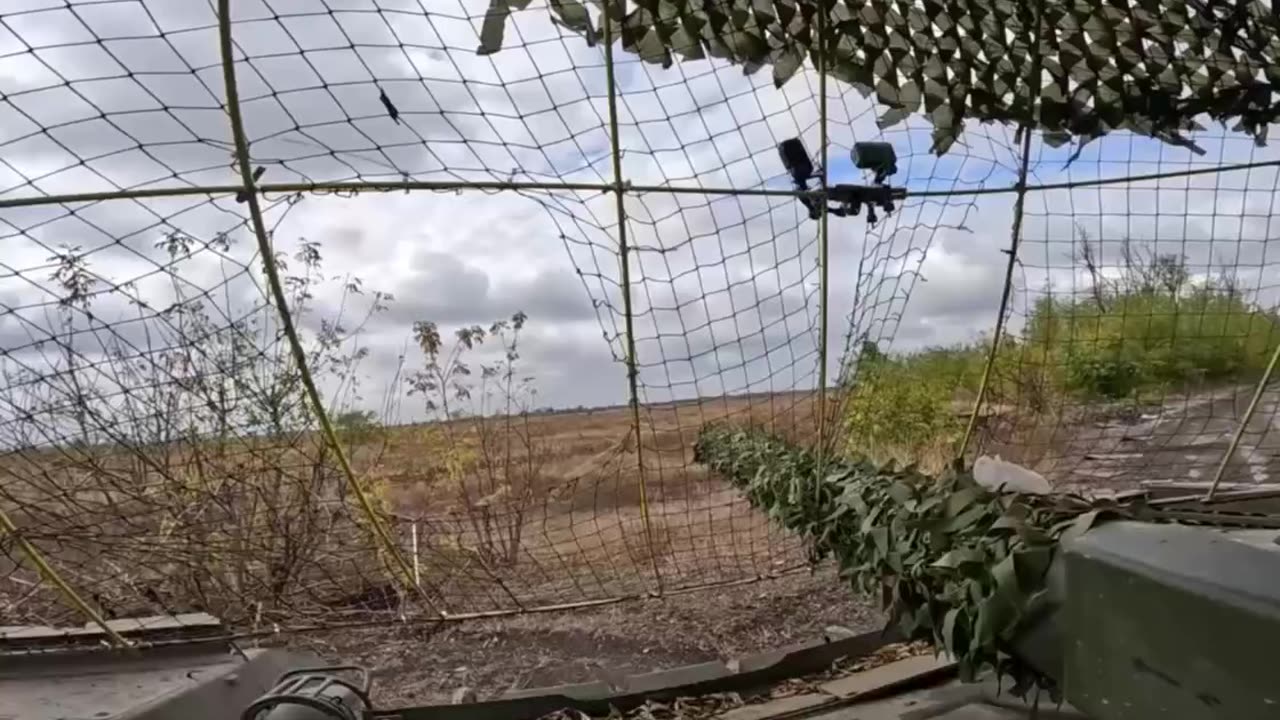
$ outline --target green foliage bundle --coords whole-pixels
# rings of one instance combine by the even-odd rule
[[[1219,382],[1261,374],[1280,335],[1280,323],[1273,314],[1252,306],[1240,292],[1210,284],[1186,285],[1174,291],[1159,289],[1132,290],[1094,298],[1044,299],[1038,304],[1025,333],[1026,341],[1063,372],[1057,382],[1065,392],[1109,398],[1126,398],[1147,390],[1157,390],[1193,382]]]
[[[695,447],[695,459],[726,477],[746,494],[752,504],[809,541],[814,558],[835,557],[842,575],[860,592],[878,596],[906,638],[927,640],[956,657],[966,680],[988,667],[1012,678],[1016,695],[1038,685],[1054,692],[1054,683],[1009,653],[1009,643],[1046,604],[1046,574],[1062,537],[1089,528],[1099,513],[1089,501],[1069,496],[1030,496],[994,492],[977,484],[969,473],[952,470],[934,478],[909,467],[879,466],[866,460],[829,458],[820,477],[816,454],[759,430],[711,424],[703,429]]]
[[[1118,262],[1102,265],[1100,248],[1081,230],[1079,263],[1093,277],[1088,293],[1045,295],[1035,303],[1020,334],[1004,336],[995,360],[987,404],[1026,415],[1051,414],[1081,403],[1143,400],[1194,389],[1198,384],[1219,385],[1257,379],[1263,372],[1280,338],[1280,319],[1274,311],[1260,307],[1230,274],[1195,279],[1185,261],[1176,255],[1156,254],[1121,239]],[[887,355],[873,343],[865,343],[859,353],[856,378],[843,420],[847,447],[877,459],[909,459],[932,469],[949,457],[976,395],[991,346],[989,340],[928,349],[906,355]]]

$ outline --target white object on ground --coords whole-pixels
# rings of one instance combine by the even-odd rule
[[[974,478],[982,486],[997,492],[1015,492],[1029,494],[1047,494],[1051,492],[1051,486],[1043,476],[1036,472],[1013,463],[1001,459],[998,455],[994,457],[983,455],[976,460],[973,467]]]

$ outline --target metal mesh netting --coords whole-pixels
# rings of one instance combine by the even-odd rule
[[[1038,180],[1049,183],[1096,177],[1122,158],[1126,174],[1137,176],[1174,172],[1197,173],[1162,179],[1137,179],[1105,186],[1054,188],[1028,197],[1024,243],[1012,284],[1010,326],[1020,328],[1020,340],[993,388],[1009,406],[1035,409],[1034,422],[1023,411],[1016,422],[1002,420],[993,440],[1018,446],[1024,462],[1037,467],[1062,487],[1126,487],[1140,481],[1175,480],[1270,483],[1274,453],[1271,426],[1276,408],[1264,375],[1277,343],[1275,258],[1268,251],[1276,186],[1275,151],[1243,137],[1205,130],[1194,137],[1204,154],[1148,146],[1123,136],[1108,137],[1080,156],[1089,164],[1064,167],[1065,151],[1043,151],[1032,163]],[[1222,166],[1239,163],[1264,165],[1233,172],[1217,172]],[[1263,393],[1251,408],[1254,391]]]
[[[606,28],[596,5],[450,2],[111,0],[7,5],[0,17],[0,502],[9,526],[0,541],[0,618],[7,624],[71,625],[129,615],[211,611],[238,634],[330,626],[369,620],[459,618],[578,605],[749,582],[806,567],[804,549],[691,459],[697,431],[710,421],[754,422],[804,444],[938,466],[958,453],[998,453],[1077,491],[1183,478],[1268,482],[1273,397],[1263,391],[1274,349],[1274,281],[1266,251],[1278,161],[1246,134],[1173,125],[1136,124],[1091,111],[1041,121],[1043,135],[973,120],[1021,121],[1018,81],[990,88],[1003,112],[976,103],[952,119],[929,101],[925,117],[897,94],[843,74],[843,45],[820,73],[821,53],[779,47],[665,62],[665,48],[693,47],[677,33],[645,29],[662,10],[643,6]],[[890,213],[811,217],[808,207],[827,185],[871,183],[848,154],[868,139],[892,144],[898,162],[889,184],[906,192]],[[1239,115],[1253,97],[1218,91],[1217,55],[1206,50],[1204,98],[1226,102],[1183,110],[1192,119]],[[778,143],[797,137],[818,156],[817,190],[799,191],[779,159]],[[1094,136],[1104,120],[1112,135],[1065,146],[1056,130]],[[867,10],[906,22],[887,5],[850,3],[832,14]],[[1235,53],[1241,79],[1257,64]],[[732,18],[731,6],[697,11]]]

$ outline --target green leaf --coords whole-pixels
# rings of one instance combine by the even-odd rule
[[[893,126],[901,122],[910,116],[911,111],[903,107],[890,107],[876,119],[877,127],[883,130]]]
[[[991,571],[996,593],[1002,596],[1012,603],[1021,604],[1023,598],[1016,570],[1015,555],[1011,553],[994,566]]]
[[[1017,610],[1004,596],[997,594],[988,597],[980,603],[974,630],[975,639],[981,646],[990,646],[995,644],[998,639],[1002,639],[1013,626],[1018,616]]]
[[[902,505],[912,498],[912,491],[910,487],[900,481],[896,481],[888,488],[888,494],[897,504]]]
[[[877,505],[868,508],[867,512],[863,515],[863,521],[860,528],[863,533],[869,532],[876,524],[882,510],[881,506]]]
[[[775,87],[780,88],[803,66],[805,56],[803,50],[792,46],[788,46],[779,52],[773,64],[773,77]]]
[[[1010,513],[1005,513],[990,525],[990,530],[1012,530],[1016,531],[1022,528],[1025,524],[1025,520]]]
[[[949,610],[945,616],[941,633],[942,640],[947,650],[956,656],[962,655],[965,649],[962,645],[962,641],[966,639],[961,635],[967,619],[964,609],[956,607]]]
[[[480,33],[480,44],[476,52],[480,55],[487,55],[495,53],[502,49],[505,30],[505,24],[511,10],[507,0],[491,0]]]
[[[886,527],[873,527],[870,532],[870,536],[879,554],[882,559],[888,552],[888,531]]]
[[[1045,577],[1053,558],[1053,546],[1041,546],[1039,547],[1022,549],[1012,554],[1019,587],[1026,589],[1041,587],[1044,583]]]
[[[579,0],[551,0],[550,6],[555,18],[567,28],[585,35],[588,45],[594,45],[596,40],[594,27],[587,9]]]
[[[928,512],[942,504],[943,500],[943,497],[939,495],[933,495],[920,501],[915,511],[922,514]]]
[[[987,515],[988,511],[987,507],[980,505],[975,505],[970,507],[964,512],[948,521],[943,527],[943,531],[949,533],[953,533],[972,529],[982,519]]]
[[[961,490],[946,497],[944,515],[949,518],[959,515],[980,498],[989,492],[984,488],[976,485]]]
[[[958,568],[967,563],[984,563],[985,557],[981,551],[971,548],[959,548],[948,552],[931,564],[931,567],[940,568],[953,569]]]
[[[700,41],[684,27],[678,27],[673,31],[670,44],[673,50],[685,60],[695,60],[704,59],[706,55]]]
[[[1073,521],[1062,535],[1060,539],[1061,543],[1066,544],[1082,535],[1093,527],[1099,518],[1099,511],[1095,510],[1082,514]]]
[[[660,64],[665,68],[669,68],[672,62],[670,54],[662,42],[656,31],[650,30],[644,34],[634,46],[626,48],[635,51],[643,61],[654,64]]]

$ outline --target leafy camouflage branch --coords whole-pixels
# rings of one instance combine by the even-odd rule
[[[753,505],[808,540],[815,559],[834,556],[842,575],[860,592],[878,597],[908,639],[925,639],[956,657],[967,680],[989,667],[1013,678],[1016,695],[1038,685],[1054,691],[1055,683],[1010,652],[1014,639],[1048,607],[1047,575],[1060,541],[1066,534],[1083,531],[1094,523],[1100,510],[1090,501],[1068,496],[1030,496],[996,493],[979,485],[969,473],[950,471],[935,479],[908,468],[883,467],[864,460],[828,460],[826,477],[818,478],[815,454],[758,430],[715,425],[703,428],[695,448],[695,457],[743,490]]]

